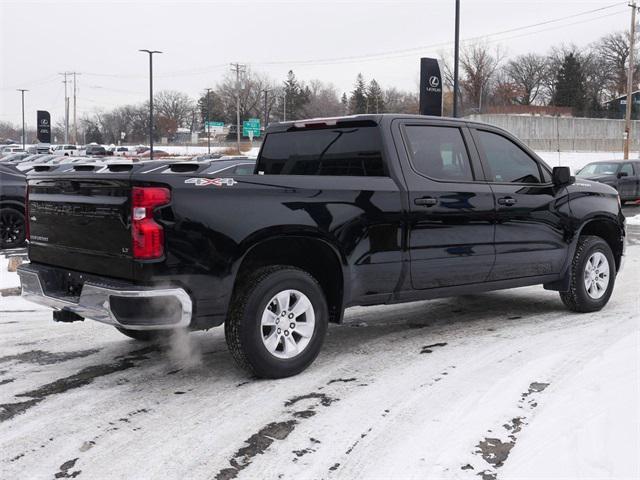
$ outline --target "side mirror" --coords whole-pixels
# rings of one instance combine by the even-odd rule
[[[628,173],[626,172],[618,172],[617,177],[618,178],[627,177],[628,175]]]
[[[555,186],[561,186],[568,185],[574,182],[576,178],[571,175],[570,167],[563,166],[561,167],[554,167],[552,174],[552,181]]]

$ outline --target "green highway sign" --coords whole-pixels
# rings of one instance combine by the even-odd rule
[[[204,122],[204,129],[205,131],[209,131],[213,134],[222,134],[224,131],[224,122],[212,121],[208,121],[210,122]]]
[[[245,137],[251,137],[255,138],[260,136],[260,119],[253,118],[255,119],[250,119],[243,122],[243,126],[242,135]]]

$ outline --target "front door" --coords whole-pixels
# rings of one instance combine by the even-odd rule
[[[480,172],[476,153],[467,147],[472,140],[467,130],[458,124],[447,125],[442,123],[433,124],[418,122],[405,124],[401,127],[406,156],[403,167],[409,195],[409,209],[408,242],[411,260],[411,281],[413,289],[425,289],[483,282],[487,277],[495,259],[493,243],[494,231],[493,219],[494,201],[491,189],[484,181]]]
[[[483,163],[484,170],[494,195],[496,203],[496,226],[495,237],[496,261],[488,279],[496,280],[527,277],[560,273],[564,265],[567,253],[567,244],[564,238],[563,220],[558,210],[563,204],[562,196],[566,198],[566,188],[557,189],[553,186],[548,168],[539,161],[522,146],[502,133],[478,128],[472,130],[476,145]]]
[[[621,165],[617,173],[618,181],[618,191],[622,200],[631,200],[636,198],[638,179],[638,174],[635,173],[631,162],[626,162]]]

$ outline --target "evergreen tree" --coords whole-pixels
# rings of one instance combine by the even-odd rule
[[[284,83],[283,91],[286,103],[287,119],[292,120],[298,119],[303,116],[304,108],[310,100],[310,93],[309,88],[299,83],[293,71],[289,71],[286,79]]]
[[[586,94],[585,75],[584,70],[579,58],[574,53],[570,53],[565,56],[562,64],[556,75],[554,92],[551,103],[556,106],[572,107],[575,114],[583,113],[586,105]]]
[[[349,109],[351,114],[363,114],[367,112],[367,108],[366,85],[363,77],[361,73],[359,73],[356,79],[355,87],[351,94],[349,101]]]
[[[367,109],[367,113],[384,113],[384,102],[383,93],[378,83],[375,79],[372,79],[369,84],[366,91]]]
[[[343,93],[342,97],[340,102],[342,107],[342,114],[344,115],[348,114],[349,110],[349,102],[346,93]]]

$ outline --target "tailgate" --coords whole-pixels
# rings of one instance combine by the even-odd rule
[[[132,279],[131,233],[130,226],[131,209],[130,192],[130,179],[133,167],[128,165],[118,165],[118,169],[101,166],[63,166],[52,169],[41,169],[29,175],[29,193],[30,261],[113,277]]]

